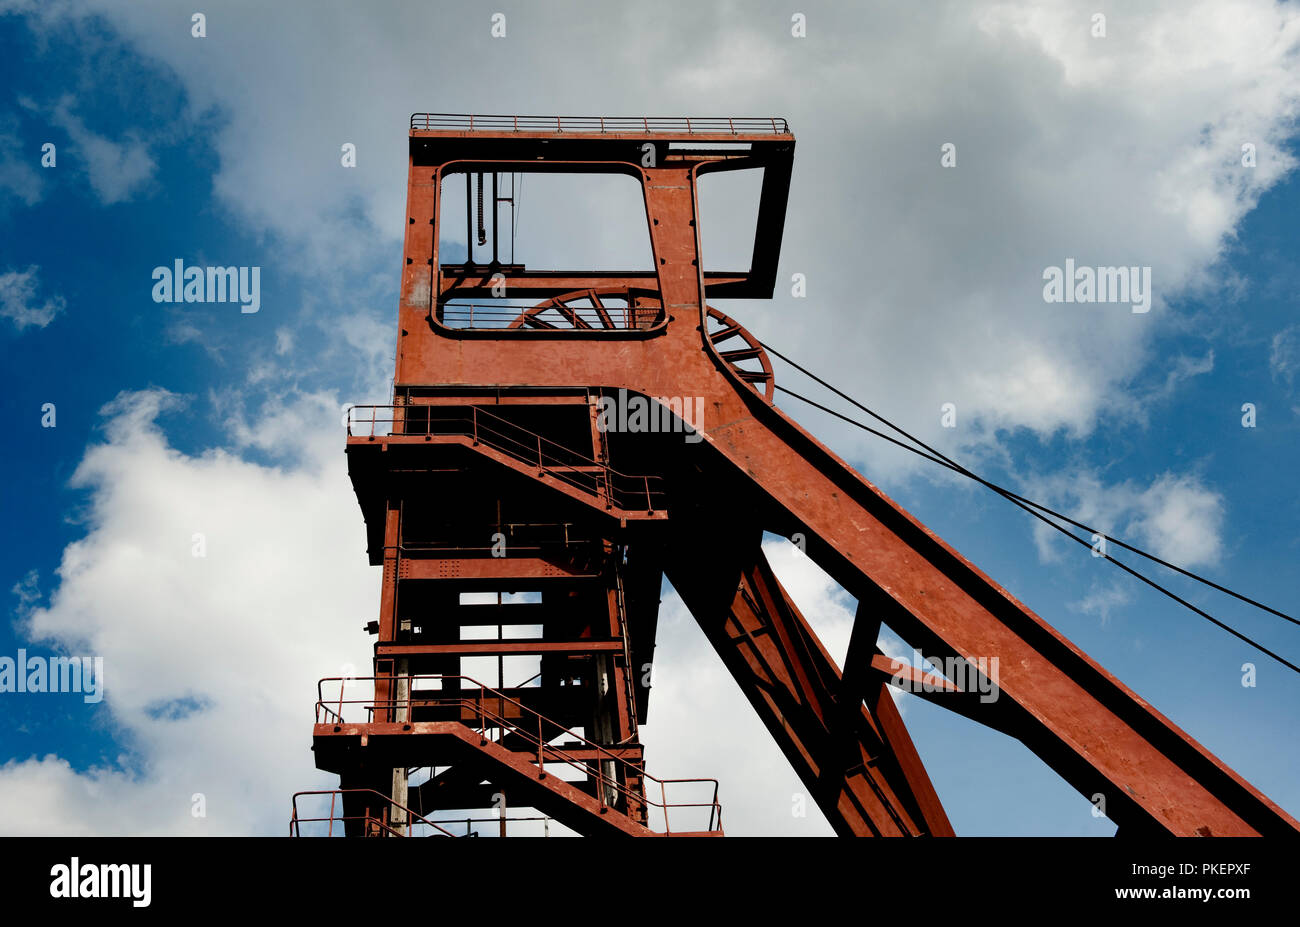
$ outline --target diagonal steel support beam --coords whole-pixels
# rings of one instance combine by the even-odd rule
[[[755,533],[751,543],[725,547],[745,552],[718,570],[716,548],[711,558],[697,550],[680,550],[668,572],[671,581],[835,831],[840,835],[885,836],[952,835],[952,828],[884,684],[878,682],[867,705],[860,696],[844,699],[841,673],[771,570]]]

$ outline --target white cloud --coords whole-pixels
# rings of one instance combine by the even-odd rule
[[[0,826],[6,834],[279,833],[291,792],[332,782],[313,769],[309,730],[315,679],[367,661],[360,617],[373,612],[377,573],[365,564],[363,526],[345,472],[335,402],[328,396],[300,396],[268,416],[249,421],[233,401],[223,411],[236,446],[268,450],[277,439],[295,445],[291,467],[256,466],[222,449],[184,455],[170,445],[157,420],[171,413],[192,412],[190,402],[163,390],[125,393],[104,408],[104,441],[89,448],[72,481],[90,492],[85,537],[67,547],[47,606],[34,608],[34,576],[19,591],[31,639],[69,651],[104,656],[107,712],[130,753],[123,766],[75,771],[58,755],[14,759],[0,769]],[[661,777],[720,777],[729,833],[829,833],[829,829],[809,799],[805,818],[793,816],[794,796],[805,790],[674,593],[663,602],[651,723],[644,728],[650,771]],[[851,599],[786,541],[768,541],[764,551],[837,660],[842,660],[852,622]],[[176,719],[158,707],[191,698],[203,707]],[[209,817],[190,817],[192,794],[204,793]],[[207,557],[192,557],[194,533],[203,533]]]
[[[790,38],[788,10],[775,4],[609,11],[575,4],[563,17],[522,10],[511,16],[509,38],[494,41],[479,11],[411,3],[306,17],[293,5],[227,8],[204,40],[192,39],[158,1],[126,4],[89,3],[142,52],[174,71],[186,89],[192,115],[217,112],[215,193],[234,216],[306,254],[322,273],[359,265],[399,238],[406,171],[404,123],[411,110],[700,113],[703,87],[712,113],[786,114],[799,139],[782,275],[806,273],[813,299],[736,307],[735,315],[797,358],[817,358],[819,371],[936,441],[986,447],[1002,428],[1087,435],[1110,410],[1126,410],[1125,387],[1150,359],[1151,337],[1170,324],[1181,294],[1226,285],[1216,263],[1257,198],[1295,166],[1285,144],[1300,102],[1300,11],[1263,0],[1154,3],[1110,16],[1104,40],[1088,34],[1094,7],[1083,1],[1057,4],[957,2],[863,10],[813,4],[807,39]],[[1151,265],[1157,299],[1150,315],[1135,315],[1122,305],[1046,305],[1041,298],[1041,270],[1069,257],[1087,264]],[[880,473],[915,463],[877,450],[869,438],[830,426]],[[639,57],[656,67],[628,67],[614,30],[637,34]],[[956,402],[963,425],[955,432],[939,428],[937,408]],[[341,168],[338,147],[346,140],[359,145],[359,168]],[[426,53],[429,31],[454,37],[431,62]],[[40,28],[54,29],[73,6],[43,11]],[[957,144],[958,167],[939,167],[939,145]],[[1257,167],[1240,165],[1241,143],[1257,145]],[[579,43],[581,57],[556,59],[554,48]],[[321,48],[329,48],[338,68],[315,67]],[[534,261],[553,234],[521,254]],[[599,241],[607,230],[571,229]]]
[[[1166,373],[1164,383],[1147,397],[1145,402],[1167,398],[1173,395],[1180,384],[1192,378],[1212,372],[1214,368],[1215,355],[1212,349],[1200,358],[1181,355],[1173,358],[1170,368]]]
[[[1094,583],[1088,594],[1076,603],[1072,603],[1070,607],[1085,614],[1097,616],[1103,626],[1108,624],[1112,612],[1128,603],[1132,598],[1125,589],[1115,585],[1103,585]]]
[[[116,142],[89,129],[81,118],[72,111],[73,100],[66,96],[56,104],[49,115],[50,122],[67,132],[79,161],[101,203],[108,205],[126,201],[145,188],[153,177],[156,165],[145,143],[133,132],[129,132],[121,142]],[[65,155],[65,164],[73,160]]]
[[[11,592],[18,600],[17,611],[21,614],[26,612],[41,596],[39,585],[39,574],[37,570],[32,569],[27,572],[22,580],[11,588]]]
[[[62,296],[56,295],[41,300],[38,295],[38,268],[30,265],[25,271],[10,271],[0,274],[0,317],[10,320],[19,331],[30,326],[38,328],[45,328],[64,310],[66,303]]]
[[[12,198],[20,201],[30,207],[40,200],[43,190],[43,181],[39,171],[34,165],[39,162],[39,149],[19,135],[15,118],[7,114],[0,114],[0,205],[4,205],[6,200]]]
[[[35,641],[104,657],[106,696],[102,705],[128,754],[124,766],[73,772],[60,757],[17,758],[0,769],[0,827],[6,833],[169,833],[196,834],[284,833],[290,793],[330,781],[314,769],[309,740],[316,681],[348,664],[366,664],[363,617],[372,613],[378,576],[366,563],[363,526],[347,478],[335,416],[322,425],[316,410],[337,405],[325,397],[302,397],[274,421],[284,441],[314,430],[329,430],[333,439],[307,447],[303,461],[291,467],[259,467],[220,449],[188,456],[172,448],[154,420],[183,406],[178,398],[164,391],[124,394],[106,408],[105,440],[89,448],[72,481],[90,492],[85,536],[66,548],[48,604],[30,611],[26,624]],[[188,697],[206,706],[173,720],[158,707]],[[193,793],[205,794],[208,817],[198,820],[189,813]],[[194,535],[202,533],[207,556],[193,557]]]
[[[1300,13],[1262,0],[1193,5],[1172,1],[1112,19],[1104,45],[1088,39],[1089,4],[946,3],[859,11],[836,6],[810,10],[808,40],[789,39],[785,8],[767,26],[754,8],[665,7],[512,14],[510,38],[493,43],[481,12],[411,3],[309,16],[293,4],[231,7],[196,41],[164,2],[106,3],[40,9],[39,28],[54,30],[84,9],[98,11],[138,49],[171,69],[186,89],[192,116],[216,111],[214,189],[221,204],[250,231],[307,257],[301,266],[324,277],[360,267],[401,239],[406,166],[405,120],[412,110],[786,114],[799,138],[781,278],[807,273],[811,298],[724,308],[773,343],[939,446],[964,443],[992,450],[998,428],[1087,435],[1111,409],[1126,409],[1125,385],[1150,362],[1150,342],[1183,292],[1218,285],[1216,262],[1254,202],[1293,167],[1284,145],[1300,100],[1300,75],[1290,62],[1300,40]],[[91,447],[77,477],[93,494],[88,535],[66,549],[50,604],[32,613],[33,634],[106,656],[110,715],[145,761],[140,778],[112,768],[73,773],[59,758],[27,759],[0,768],[0,820],[10,832],[48,832],[54,823],[91,832],[278,832],[289,792],[314,784],[308,729],[314,680],[348,661],[366,664],[358,616],[373,613],[376,583],[345,474],[335,398],[311,395],[259,412],[233,392],[221,412],[234,448],[274,454],[279,466],[251,465],[230,451],[180,454],[152,423],[175,399],[153,391],[114,404],[105,442]],[[804,820],[790,815],[797,780],[678,600],[665,600],[655,697],[646,734],[652,773],[721,776],[729,832],[826,832],[813,806]],[[1193,477],[1165,474],[1147,485],[1047,478],[1032,495],[1069,501],[1078,515],[1188,567],[1222,556],[1223,498]],[[1111,305],[1044,305],[1040,271],[1070,256],[1085,264],[1152,265],[1157,299],[1149,316]],[[313,321],[332,335],[341,378],[387,376],[393,329],[358,313],[354,299],[322,299]],[[115,142],[89,131],[65,102],[57,116],[88,152],[92,183],[105,202],[133,196],[153,177],[153,160],[139,135]],[[767,546],[775,567],[838,660],[852,623],[845,597],[783,546]],[[182,696],[203,696],[211,706],[181,720],[159,720],[149,707]],[[878,475],[897,466],[839,427]],[[617,28],[638,35],[637,67],[609,36]],[[955,401],[963,429],[940,430],[938,408]],[[189,818],[190,794],[208,794],[208,821]],[[339,167],[339,144],[358,143],[359,168]],[[1239,168],[1241,141],[1258,145],[1258,167]],[[939,144],[958,145],[958,167],[939,167]],[[206,534],[209,557],[190,558],[191,536]],[[1200,369],[1192,362],[1173,371],[1170,389]],[[428,35],[456,37],[430,58]],[[584,55],[557,59],[555,48],[578,45]],[[291,355],[311,350],[304,336],[283,349]],[[338,66],[319,67],[323,48]]]
[[[1291,325],[1276,333],[1270,342],[1269,368],[1275,380],[1284,381],[1288,387],[1293,386],[1297,375],[1300,371],[1300,325]]]
[[[1222,552],[1222,526],[1224,515],[1224,503],[1221,495],[1203,485],[1195,477],[1166,475],[1158,479],[1138,500],[1138,512],[1134,524],[1137,538],[1162,558],[1186,567],[1217,564]]]
[[[1223,496],[1195,476],[1163,473],[1144,486],[1133,480],[1109,484],[1093,473],[1030,479],[1024,493],[1096,529],[1105,536],[1126,541],[1186,569],[1217,564],[1222,556],[1225,507]],[[1033,530],[1040,557],[1047,561],[1058,559],[1063,545],[1068,545],[1067,555],[1089,554],[1084,548],[1064,540],[1056,531],[1038,521]]]

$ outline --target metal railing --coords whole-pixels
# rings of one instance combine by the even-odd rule
[[[438,307],[438,320],[446,327],[460,329],[505,329],[525,314],[533,305],[510,306],[474,304],[454,304],[448,303]]]
[[[631,511],[662,512],[666,500],[662,477],[624,474],[604,464],[477,406],[469,406],[469,416],[464,415],[464,407],[446,407],[426,405],[355,405],[348,409],[347,434],[354,437],[439,435],[471,438],[477,444],[483,444],[585,492],[605,500],[607,506]],[[387,417],[380,416],[381,410],[389,413]]]
[[[348,821],[361,821],[365,836],[415,836],[398,828],[429,828],[429,832],[423,836],[438,836],[453,837],[457,836],[450,831],[376,790],[363,788],[301,791],[293,795],[293,811],[289,827],[290,837],[302,837],[301,825],[326,823],[326,836],[334,836],[334,821],[340,822],[345,829]],[[343,795],[365,794],[379,798],[384,813],[379,817],[368,812],[361,815],[346,815],[342,806]],[[307,817],[300,814],[298,806],[299,797],[331,795],[329,814],[325,817]],[[397,821],[391,812],[395,809],[407,816],[405,821]]]
[[[532,316],[532,326],[519,325],[523,330],[534,333],[541,331],[581,332],[588,334],[595,332],[625,332],[650,329],[666,318],[662,306],[629,306],[612,303],[603,306],[604,316],[593,306],[552,306]],[[445,303],[438,307],[438,321],[446,327],[461,330],[507,329],[533,308],[533,304],[515,307],[498,304]]]
[[[709,808],[707,831],[721,830],[722,819],[716,778],[658,779],[604,746],[589,740],[532,709],[521,702],[470,677],[450,674],[372,677],[327,677],[318,682],[316,724],[349,724],[345,716],[349,708],[364,710],[367,723],[375,723],[376,711],[387,717],[404,711],[406,720],[411,722],[415,710],[433,708],[459,708],[460,722],[475,731],[486,744],[493,729],[499,732],[498,742],[508,734],[528,743],[530,758],[543,774],[547,763],[565,765],[581,772],[593,782],[595,795],[603,811],[618,804],[609,795],[622,796],[625,814],[633,818],[633,810],[642,804],[662,814],[665,835],[671,833],[670,809]],[[373,692],[369,698],[344,698],[348,684],[382,681],[407,692],[404,697],[378,699]],[[668,785],[712,785],[709,801],[668,801]],[[576,741],[581,749],[595,753],[593,761],[571,755],[565,747],[550,742],[563,735]],[[635,789],[626,784],[631,780],[649,781],[659,786],[660,801],[653,801],[643,788]],[[415,683],[423,681],[456,681],[456,688],[416,690]],[[338,698],[325,698],[325,683],[338,683]],[[515,719],[508,718],[507,704],[520,715]],[[472,688],[461,688],[461,682],[472,684]],[[607,763],[617,772],[606,773]],[[500,710],[488,707],[489,701]],[[478,722],[475,728],[466,721]]]
[[[544,816],[523,816],[513,815],[485,817],[444,818],[437,821],[430,820],[373,789],[355,788],[347,789],[302,791],[293,795],[293,813],[290,823],[290,837],[303,837],[302,825],[325,824],[323,836],[335,837],[334,821],[342,824],[341,833],[346,833],[347,821],[362,821],[364,836],[398,837],[419,836],[458,837],[479,837],[473,825],[484,824],[496,825],[504,837],[510,824],[541,822],[543,831],[542,836],[549,837],[552,818]],[[378,798],[386,813],[380,817],[371,814],[349,815],[342,814],[341,797],[353,794],[364,794]],[[308,817],[299,813],[298,798],[317,798],[330,795],[329,815],[321,817]],[[406,822],[399,822],[390,813],[394,808],[406,815]],[[453,833],[448,827],[464,825],[464,834]],[[429,833],[415,834],[414,829],[428,827]],[[307,837],[322,836],[311,832],[312,828],[308,827]]]
[[[789,134],[788,121],[780,117],[608,117],[445,114],[437,113],[414,113],[410,120],[410,129],[424,131],[449,130],[557,134],[565,132],[586,133],[696,134],[704,135]]]
[[[581,530],[585,527],[572,522],[521,523],[501,522],[483,522],[469,529],[472,535],[475,530],[479,536],[489,538],[500,532],[502,540],[515,555],[523,552],[540,553],[557,549],[582,548],[601,544],[602,540],[597,533]],[[486,555],[501,548],[496,544],[468,545],[464,544],[465,526],[459,526],[443,535],[435,535],[427,529],[415,528],[416,536],[403,538],[400,544],[385,548],[397,550],[404,556],[417,556],[429,552],[453,551]]]

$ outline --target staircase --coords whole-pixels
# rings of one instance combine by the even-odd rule
[[[400,766],[399,757],[414,758],[418,765],[451,768],[411,791],[410,820],[435,824],[426,817],[442,790],[475,789],[484,778],[511,796],[512,804],[529,806],[584,835],[663,836],[722,836],[716,779],[659,779],[643,772],[640,745],[600,745],[559,725],[509,695],[464,676],[399,676],[394,689],[407,695],[390,699],[385,692],[394,677],[324,679],[319,685],[313,746],[320,769],[343,769],[344,759],[364,751],[368,766]],[[349,697],[348,687],[369,681],[377,686],[374,697]],[[375,829],[377,836],[394,836],[395,827]],[[325,688],[337,689],[337,697],[325,697]]]
[[[460,445],[524,475],[544,481],[557,490],[618,519],[666,520],[666,499],[661,476],[624,474],[601,462],[477,406],[445,407],[422,405],[358,405],[348,411],[348,446],[380,442],[392,445]]]

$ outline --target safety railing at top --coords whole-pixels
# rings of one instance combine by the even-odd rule
[[[456,837],[452,832],[381,793],[371,789],[356,788],[348,789],[302,791],[294,794],[290,833],[291,837],[302,837],[302,825],[325,824],[325,836],[334,836],[336,820],[342,825],[345,833],[347,822],[361,822],[363,835],[388,837],[427,836]],[[346,815],[343,806],[343,796],[356,794],[377,798],[384,813],[377,816],[369,812],[359,815]],[[311,817],[299,812],[299,798],[325,796],[330,796],[329,814],[324,817]],[[426,828],[428,832],[416,833]]]
[[[477,406],[469,406],[469,415],[464,415],[464,407],[444,407],[425,405],[354,405],[348,409],[347,432],[354,437],[438,435],[468,437],[599,498],[606,498],[607,505],[630,511],[663,512],[666,499],[661,476],[625,474]]]
[[[707,135],[730,134],[789,134],[787,120],[779,117],[614,117],[491,115],[416,113],[411,116],[410,130],[434,131],[443,130],[537,133],[625,133]]]
[[[465,675],[438,674],[377,677],[329,677],[319,680],[315,723],[342,725],[348,722],[349,709],[365,711],[365,723],[374,723],[376,711],[386,719],[402,713],[409,722],[414,711],[433,708],[458,709],[460,723],[477,722],[477,727],[470,726],[486,741],[494,728],[502,739],[509,733],[529,746],[530,759],[544,772],[546,763],[564,765],[581,772],[593,782],[596,797],[602,809],[619,804],[610,795],[622,796],[624,812],[633,817],[631,810],[643,804],[661,814],[666,835],[671,833],[670,810],[709,808],[706,831],[721,830],[722,823],[717,780],[708,778],[658,779],[606,747],[589,740],[505,694]],[[669,786],[712,786],[708,801],[668,801]],[[565,747],[551,743],[560,737],[572,738],[581,749],[595,753],[594,761],[573,756]],[[373,693],[377,680],[406,693],[402,696],[380,699]],[[370,682],[371,696],[345,698],[347,686]],[[659,801],[652,800],[645,788],[635,789],[626,784],[633,780],[655,783],[659,788]],[[435,680],[440,688],[416,690],[416,682]],[[325,684],[338,684],[338,697],[325,697]],[[447,681],[455,681],[455,687],[441,688]],[[506,717],[517,712],[518,718]],[[610,765],[616,772],[606,772]]]

